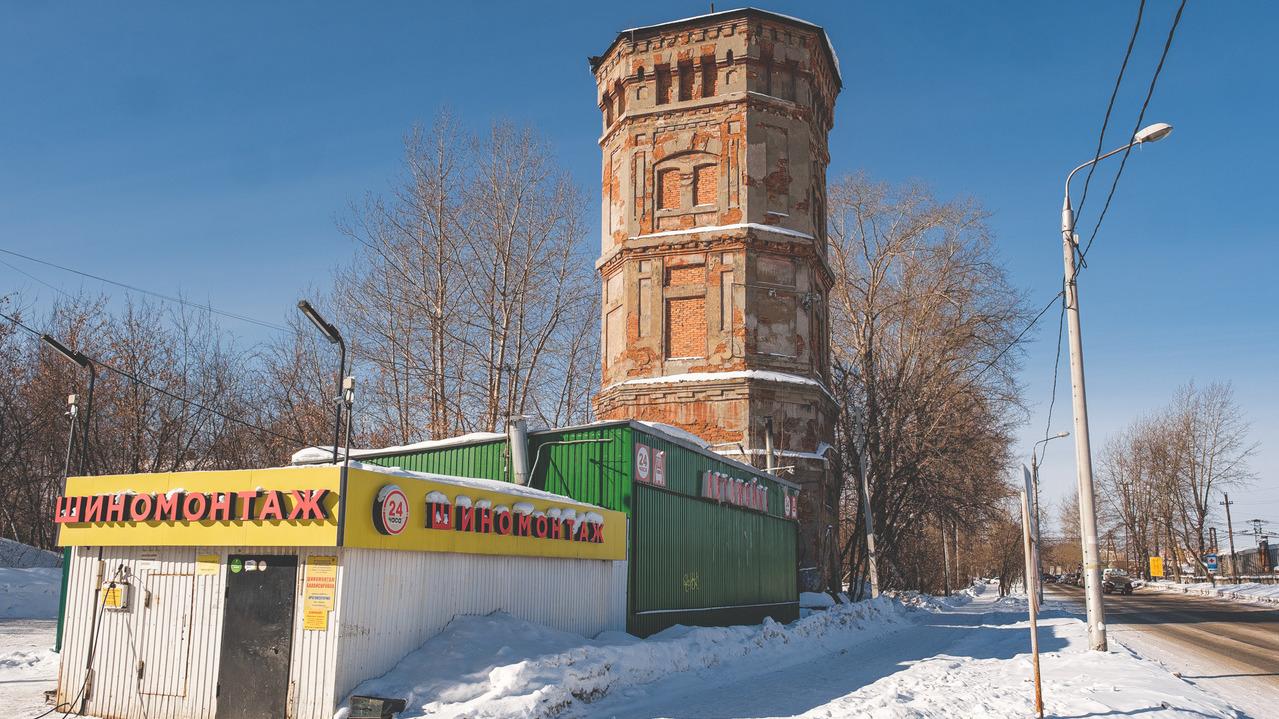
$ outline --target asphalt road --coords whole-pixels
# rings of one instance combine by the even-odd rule
[[[1105,595],[1104,602],[1109,636],[1139,653],[1157,659],[1189,681],[1199,684],[1232,701],[1256,717],[1279,716],[1276,700],[1279,696],[1279,607],[1138,589],[1132,596]],[[1066,585],[1047,585],[1045,599],[1067,599],[1083,605],[1083,588]]]

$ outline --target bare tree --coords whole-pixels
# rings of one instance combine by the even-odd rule
[[[849,468],[840,487],[844,545],[840,556],[849,577],[861,576],[866,564],[856,470],[864,459],[869,475],[882,582],[887,587],[939,583],[916,570],[916,552],[935,550],[915,542],[916,518],[928,517],[973,533],[996,515],[1000,500],[1011,493],[1003,477],[1011,463],[1012,429],[1024,413],[1014,375],[1018,365],[1017,333],[1027,318],[1020,294],[1012,289],[993,251],[984,211],[968,201],[940,202],[920,186],[894,188],[852,175],[831,186],[830,255],[836,281],[831,291],[832,385],[842,411],[836,439],[842,467]]]

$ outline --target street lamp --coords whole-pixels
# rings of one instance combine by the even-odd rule
[[[41,341],[66,359],[89,371],[89,380],[86,405],[84,416],[81,444],[81,449],[77,471],[78,475],[84,475],[86,466],[89,441],[89,434],[95,382],[96,382],[96,370],[92,361],[82,353],[68,348],[48,334],[41,334]],[[70,459],[70,438],[68,442],[69,447],[64,475],[69,473]]]
[[[1069,432],[1064,431],[1036,442],[1032,446],[1032,480],[1035,499],[1035,514],[1034,519],[1035,523],[1036,545],[1042,549],[1039,484],[1037,471],[1038,467],[1038,461],[1037,452],[1038,446],[1053,440],[1069,436]],[[1043,605],[1043,584],[1039,581],[1038,585],[1039,603]],[[1042,572],[1042,565],[1036,569]]]
[[[337,375],[337,391],[333,446],[333,463],[338,464],[338,447],[341,434],[341,422],[343,399],[343,382],[346,350],[344,341],[336,328],[328,322],[305,300],[300,300],[297,305],[298,309],[316,326],[329,342],[339,346],[339,365]]]
[[[1165,123],[1157,123],[1137,131],[1130,143],[1078,166],[1067,175],[1062,213],[1062,231],[1065,274],[1064,290],[1068,324],[1077,472],[1083,557],[1086,582],[1086,609],[1090,648],[1099,651],[1107,650],[1104,610],[1102,602],[1101,571],[1097,536],[1096,517],[1086,401],[1075,255],[1079,245],[1075,233],[1075,220],[1070,197],[1070,181],[1078,171],[1137,145],[1162,139],[1171,134],[1172,126]]]

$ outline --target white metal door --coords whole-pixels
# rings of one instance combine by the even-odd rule
[[[140,694],[168,696],[185,696],[187,691],[194,585],[193,574],[143,573],[139,597],[142,631],[142,647],[137,668]]]

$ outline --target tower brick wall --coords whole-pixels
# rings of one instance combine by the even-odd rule
[[[720,451],[762,466],[765,418],[771,418],[780,464],[796,467],[790,478],[800,484],[801,564],[826,575],[836,542],[830,447],[836,410],[826,386],[829,378],[828,291],[833,277],[826,260],[826,168],[834,102],[841,85],[836,58],[823,29],[806,22],[758,10],[737,10],[624,31],[593,64],[602,119],[601,255],[597,263],[603,285],[602,384],[595,411],[601,419],[633,418],[673,424],[722,446]]]

